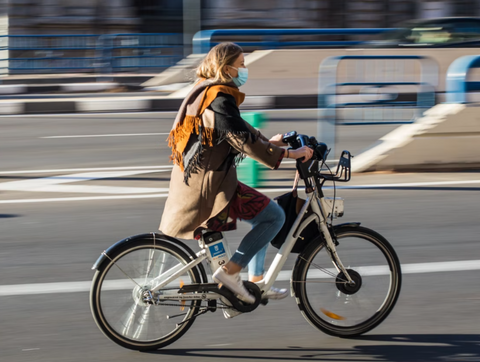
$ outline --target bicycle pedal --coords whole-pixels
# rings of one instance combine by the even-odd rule
[[[269,300],[267,299],[263,299],[260,301],[260,305],[261,304],[265,306],[268,304]]]

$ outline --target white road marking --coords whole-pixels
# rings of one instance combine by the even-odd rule
[[[170,133],[138,133],[136,134],[111,134],[89,135],[74,135],[56,136],[52,136],[40,137],[38,138],[47,139],[55,139],[74,138],[85,138],[106,137],[118,137],[139,136],[152,136],[163,135],[167,135]]]
[[[32,189],[25,191],[44,192],[69,193],[81,193],[104,194],[123,194],[127,195],[134,194],[143,194],[152,193],[167,192],[170,190],[167,188],[159,188],[137,187],[127,187],[107,186],[85,185],[52,185],[50,186],[45,186]]]
[[[55,169],[37,170],[29,170],[7,171],[0,171],[0,175],[15,174],[31,174],[60,173],[67,172],[100,171],[104,171],[127,170],[143,170],[150,169],[155,170],[168,169],[172,169],[174,165],[159,165],[157,166],[137,166],[115,167],[88,168]]]
[[[0,175],[7,175],[11,174],[15,175],[26,174],[34,174],[57,173],[70,172],[93,171],[103,171],[126,170],[132,170],[155,169],[172,169],[174,165],[159,165],[157,166],[135,166],[113,167],[87,168],[81,168],[59,169],[52,169],[30,170],[4,171],[0,171]],[[282,164],[295,164],[297,161],[283,161]],[[338,160],[334,160],[331,162],[335,162]]]
[[[28,284],[6,285],[0,285],[0,296],[36,295],[41,294],[85,292],[89,292],[91,285],[91,281],[76,281],[72,282],[40,283]],[[402,274],[418,274],[444,272],[465,271],[480,270],[480,260],[460,260],[454,261],[420,263],[402,264]],[[106,289],[111,290],[123,290],[132,288],[132,282],[128,279],[120,279],[118,280],[112,280],[105,284]],[[388,269],[380,266],[365,266],[356,268],[363,275],[387,275]],[[288,270],[280,271],[277,281],[289,281],[291,277],[292,272]],[[320,271],[308,275],[311,278],[332,278]],[[242,278],[247,280],[247,274],[242,272]]]
[[[87,172],[15,181],[0,183],[0,191],[52,192],[69,193],[91,193],[112,194],[120,196],[99,196],[23,199],[1,200],[0,204],[32,203],[47,202],[62,202],[108,200],[143,198],[163,198],[168,196],[168,188],[126,187],[86,185],[63,185],[69,183],[109,178],[115,178],[157,172],[169,172],[173,166],[168,165],[160,166],[142,166],[101,168],[42,170],[10,171],[0,172],[0,174],[43,173],[53,173],[79,171],[83,170]],[[369,189],[422,187],[433,186],[479,184],[480,180],[452,180],[450,181],[440,181],[405,183],[354,185],[336,185],[337,189]],[[291,188],[261,188],[257,190],[266,193],[275,193],[288,192]],[[334,186],[325,186],[326,191]]]
[[[163,198],[168,196],[168,192],[164,194],[151,194],[143,195],[145,194],[135,195],[127,195],[105,196],[77,197],[52,198],[32,199],[25,199],[5,200],[1,200],[0,204],[7,204],[30,203],[58,202],[69,202],[86,201],[109,200],[134,199],[157,198]]]
[[[453,185],[469,184],[473,184],[480,183],[480,180],[464,180],[462,181],[449,181],[427,182],[405,183],[382,184],[366,185],[340,186],[337,186],[337,188],[347,189],[349,188],[353,188],[357,189],[362,188],[374,188],[397,187],[407,187],[430,186]]]
[[[89,172],[48,177],[25,180],[5,182],[0,184],[0,190],[16,190],[20,191],[25,190],[30,190],[44,186],[54,185],[68,183],[109,178],[115,178],[155,172],[152,170],[124,170],[120,171]]]
[[[139,195],[130,195],[108,196],[75,197],[53,198],[27,199],[0,200],[0,204],[34,203],[47,202],[64,202],[85,201],[108,200],[133,199],[154,198],[163,198],[168,197],[168,193],[151,193],[153,194]],[[434,182],[407,183],[401,184],[379,184],[343,186],[337,186],[336,189],[371,189],[391,187],[413,187],[417,186],[446,185],[467,184],[480,183],[480,180],[468,180],[466,181],[456,181]],[[279,188],[265,189],[259,188],[257,190],[263,193],[278,193],[291,191],[291,187],[289,188]],[[333,189],[332,185],[322,188],[327,190]],[[304,187],[299,187],[298,190],[304,190]]]
[[[115,178],[135,175],[156,172],[169,171],[167,170],[158,171],[150,170],[124,170],[122,171],[115,171],[93,172],[82,173],[41,178],[0,183],[0,190],[7,191],[49,192],[74,193],[92,193],[115,194],[132,194],[143,193],[166,192],[169,188],[153,188],[131,187],[104,186],[86,185],[63,185],[61,184],[109,178]]]

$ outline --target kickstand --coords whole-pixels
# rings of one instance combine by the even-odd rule
[[[199,312],[188,319],[185,320],[181,322],[176,324],[177,328],[178,327],[186,323],[192,319],[193,319],[208,312],[209,310],[208,306],[207,308],[205,308]]]

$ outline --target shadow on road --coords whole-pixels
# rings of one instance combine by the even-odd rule
[[[312,348],[290,347],[279,349],[257,348],[238,349],[234,348],[168,349],[156,351],[152,353],[170,356],[176,356],[214,358],[224,360],[232,359],[284,361],[299,360],[330,361],[365,361],[369,360],[376,361],[403,362],[428,362],[443,361],[476,362],[480,361],[480,335],[409,335],[372,335],[360,337],[353,340],[365,342],[383,342],[379,344],[365,344],[354,346],[350,348]]]
[[[20,217],[20,215],[10,214],[0,214],[0,219],[3,218],[11,218]]]

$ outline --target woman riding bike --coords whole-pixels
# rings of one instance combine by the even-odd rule
[[[284,150],[281,134],[268,139],[241,118],[239,108],[245,97],[238,89],[248,79],[248,70],[245,66],[243,51],[238,45],[231,43],[222,43],[212,48],[198,68],[196,73],[199,80],[183,102],[177,115],[168,139],[174,165],[171,176],[169,196],[166,202],[160,226],[161,232],[172,237],[190,239],[200,239],[204,231],[222,231],[235,230],[237,219],[244,220],[252,225],[252,229],[243,239],[231,259],[214,273],[213,279],[235,293],[239,299],[247,303],[254,303],[255,299],[244,286],[239,272],[248,265],[249,279],[253,283],[263,279],[265,258],[268,245],[282,227],[285,219],[284,211],[266,196],[237,181],[236,166],[246,155],[273,169],[277,169],[284,158],[298,159],[304,157],[304,162],[312,157],[313,151],[306,146],[295,150]],[[263,294],[262,298],[279,299],[286,297],[288,293],[286,289],[271,288]],[[225,309],[225,316],[229,318],[239,314]]]

